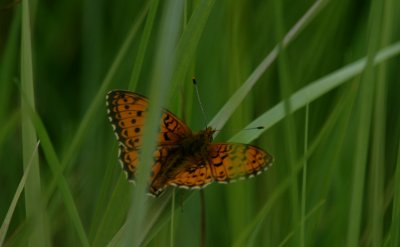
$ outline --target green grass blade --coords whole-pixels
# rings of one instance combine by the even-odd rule
[[[137,17],[128,33],[128,34],[109,69],[95,97],[91,103],[78,128],[67,151],[66,152],[65,156],[62,160],[63,170],[69,167],[73,159],[76,155],[84,139],[87,130],[94,120],[94,116],[102,109],[104,108],[104,98],[107,91],[116,73],[118,68],[122,62],[130,47],[134,39],[139,28],[143,21],[149,7],[149,3],[145,7],[140,16]]]
[[[47,162],[53,174],[55,180],[62,195],[65,206],[70,217],[74,227],[76,230],[82,246],[90,246],[82,223],[76,206],[74,202],[73,196],[70,190],[67,182],[62,174],[61,164],[55,151],[48,134],[39,116],[31,109],[27,109],[29,110],[28,114],[34,126],[41,141],[43,151]]]
[[[3,245],[7,232],[8,228],[10,224],[12,216],[15,210],[15,208],[22,192],[25,186],[26,180],[29,174],[30,170],[32,166],[35,155],[37,155],[37,151],[40,141],[38,141],[33,151],[31,158],[29,162],[25,167],[26,167],[23,175],[18,186],[11,203],[8,211],[3,222],[1,227],[0,228],[0,246],[4,246]]]
[[[313,207],[307,215],[305,215],[304,220],[305,221],[306,221],[319,209],[325,204],[325,201],[321,201]],[[293,237],[295,233],[295,231],[292,231],[286,236],[278,246],[284,246],[288,245],[286,244],[289,240],[289,239]],[[306,222],[302,222],[297,225],[301,225],[305,223]]]
[[[30,16],[31,41],[21,37],[23,1],[1,5],[0,40],[0,226],[8,221],[7,234],[1,233],[3,247],[30,245],[42,220],[45,232],[40,238],[45,247],[60,243],[66,246],[121,246],[125,244],[145,246],[177,246],[202,245],[202,239],[206,239],[205,245],[226,246],[238,245],[253,246],[346,246],[351,226],[356,230],[350,245],[371,246],[398,246],[400,241],[399,184],[399,141],[400,133],[398,68],[400,64],[400,37],[397,14],[400,10],[400,1],[388,0],[380,3],[381,7],[375,9],[376,0],[366,2],[317,0],[311,1],[227,1],[205,0],[98,2],[54,1],[50,4],[29,0]],[[255,178],[226,185],[214,183],[203,190],[205,207],[200,206],[202,201],[199,191],[167,187],[164,195],[154,199],[146,196],[149,174],[136,174],[146,181],[144,188],[127,182],[118,160],[118,145],[108,121],[104,98],[107,91],[113,88],[128,89],[147,96],[153,106],[170,110],[192,129],[194,133],[208,125],[219,128],[215,142],[229,142],[250,143],[271,153],[275,159],[273,167]],[[24,197],[13,203],[22,175],[32,176],[34,163],[28,175],[24,170],[22,117],[29,120],[40,142],[39,155],[41,193],[35,202],[38,209],[27,217]],[[191,80],[196,76],[206,118],[205,122]],[[31,44],[32,61],[22,66],[21,55],[27,56],[27,47],[22,47],[21,41]],[[21,75],[29,75],[29,67],[33,68],[32,79],[32,89],[21,85]],[[375,87],[367,104],[365,90],[371,81]],[[202,225],[201,208],[206,210],[206,226]],[[172,13],[170,7],[181,3],[179,13]],[[313,207],[325,201],[323,206],[309,217]],[[148,136],[147,159],[151,151],[151,132]],[[240,131],[246,127],[264,126],[264,130],[257,129]],[[366,125],[361,113],[369,117],[369,131]],[[21,97],[25,99],[27,111],[21,108]],[[30,189],[27,178],[22,193]],[[372,41],[378,43],[375,51],[371,52]],[[369,79],[371,69],[377,71]],[[134,235],[134,240],[130,241],[128,234]],[[149,126],[144,122],[141,131]],[[356,206],[352,200],[362,201]]]
[[[283,194],[290,186],[290,178],[287,178],[279,184],[272,193],[269,197],[267,202],[264,205],[262,209],[260,209],[256,217],[255,216],[251,223],[246,226],[243,230],[243,231],[233,242],[236,247],[244,246],[246,245],[246,241],[249,237],[250,235],[254,234],[253,231],[264,220],[270,211],[274,203],[277,203],[278,198],[283,195]]]
[[[251,74],[243,84],[230,98],[226,103],[213,118],[209,124],[216,129],[221,129],[232,114],[236,108],[237,108],[259,79],[271,65],[278,55],[278,46],[276,46],[263,60]],[[290,44],[295,37],[302,31],[323,8],[327,1],[322,0],[315,3],[292,28],[285,36],[283,39],[283,46],[285,47]]]
[[[304,153],[303,155],[304,159],[304,163],[302,179],[302,183],[301,204],[301,215],[300,236],[300,246],[304,247],[306,244],[305,227],[306,229],[305,220],[306,204],[307,196],[306,191],[307,193],[307,164],[308,154],[307,156],[308,148],[308,142],[309,114],[309,105],[307,105],[306,108],[305,118],[304,145]]]
[[[68,198],[70,193],[66,181],[61,183],[58,179],[58,176],[62,176],[62,172],[71,165],[73,160],[78,152],[79,149],[83,142],[86,135],[86,131],[95,119],[94,117],[104,105],[104,96],[107,89],[112,82],[112,80],[116,73],[118,68],[121,64],[131,45],[146,14],[150,4],[146,4],[143,11],[136,19],[133,23],[123,43],[107,73],[96,96],[93,100],[73,137],[71,142],[61,163],[59,163],[59,160],[53,149],[53,154],[49,153],[50,160],[49,163],[61,165],[60,169],[55,165],[52,170],[58,174],[54,176],[49,186],[47,194],[52,195],[57,185],[58,186],[63,186],[62,190]],[[83,242],[88,244],[89,242],[80,221],[79,216],[72,201],[69,201],[70,205],[70,211],[72,215],[71,217],[75,223],[75,226],[79,233]]]
[[[13,80],[12,78],[13,74],[16,70],[18,57],[16,54],[18,53],[19,35],[21,24],[21,11],[17,11],[14,15],[10,29],[10,33],[6,42],[2,55],[0,65],[0,102],[0,122],[7,116],[8,109],[10,108],[9,99],[12,97],[11,88]]]
[[[386,113],[388,98],[388,94],[387,90],[389,85],[388,68],[387,64],[384,63],[378,67],[378,73],[375,94],[375,103],[374,107],[372,140],[370,176],[371,182],[370,190],[371,190],[370,209],[369,207],[371,218],[371,230],[372,246],[380,246],[385,245],[383,242],[384,228],[385,204],[384,200],[385,190],[385,167],[381,164],[385,164],[387,160],[386,155],[389,152],[386,145],[387,141],[386,135],[387,131],[387,113]],[[388,45],[392,37],[393,23],[391,23],[397,13],[394,1],[390,0],[385,2],[383,9],[382,27],[380,27],[381,31],[381,45]],[[392,235],[396,238],[398,235]]]
[[[368,151],[369,145],[371,123],[373,102],[373,92],[376,84],[375,81],[376,80],[374,64],[374,59],[379,48],[380,40],[380,34],[381,12],[383,7],[383,3],[379,1],[372,1],[370,8],[369,25],[369,34],[368,51],[366,61],[365,70],[362,76],[359,95],[359,113],[357,116],[358,126],[356,136],[356,147],[354,155],[354,168],[351,199],[349,213],[349,223],[347,235],[347,247],[355,246],[359,245],[359,240],[362,224],[361,219],[363,207],[364,186],[366,166],[369,155]]]
[[[150,7],[144,28],[143,34],[140,41],[138,54],[135,61],[130,80],[128,87],[129,90],[135,90],[138,83],[139,76],[142,69],[144,57],[148,46],[150,41],[150,36],[154,23],[159,3],[159,0],[153,0]]]
[[[298,110],[335,88],[347,82],[351,78],[360,74],[365,68],[367,59],[363,58],[346,66],[311,83],[294,93],[290,98],[292,108],[291,109],[293,112]],[[234,136],[230,141],[235,142],[249,142],[259,137],[263,132],[271,127],[285,117],[284,103],[280,102],[269,110],[253,121],[247,126],[244,128],[251,128],[263,125],[264,129],[251,131],[241,131]],[[399,54],[400,54],[400,41],[379,51],[373,63],[377,65]]]
[[[98,213],[93,216],[96,217],[101,217],[96,226],[92,227],[95,232],[95,236],[93,237],[92,246],[103,246],[108,241],[110,241],[126,219],[126,213],[129,209],[130,201],[130,196],[126,196],[130,194],[129,188],[131,185],[127,183],[125,174],[121,174],[109,198],[105,199],[107,202],[105,209]],[[114,166],[110,166],[114,168]],[[93,222],[94,224],[97,222]]]
[[[310,147],[305,157],[301,158],[296,165],[296,173],[300,172],[304,165],[304,160],[309,158],[313,154],[317,147],[321,145],[323,139],[329,138],[328,134],[333,132],[335,125],[340,118],[344,116],[348,116],[350,112],[344,115],[343,109],[347,111],[352,108],[350,103],[349,105],[349,96],[353,96],[349,90],[346,97],[341,98],[339,102],[340,102],[332,113],[330,118],[328,118],[325,125],[321,130],[318,136],[314,140]],[[255,235],[254,231],[257,229],[257,225],[265,219],[267,215],[265,211],[267,205],[265,204],[262,210],[259,211],[258,215],[263,217],[254,217],[257,222],[253,222],[246,227],[242,234],[239,238],[237,246],[241,246],[241,243],[245,243],[246,239],[252,234]],[[280,191],[280,186],[285,186],[285,188],[289,188],[290,184],[290,178],[285,178],[285,180],[281,182],[279,186],[274,189],[274,193],[278,193],[277,191]],[[291,239],[294,233],[294,229],[290,232],[281,243],[282,244]],[[273,194],[268,196],[269,200],[275,199],[275,194]],[[328,174],[335,174],[332,169],[326,173]],[[342,141],[339,143],[343,143],[344,136],[339,137]],[[300,222],[299,227],[307,222],[303,221],[305,222]],[[331,178],[325,177],[323,179],[329,179]],[[337,161],[333,161],[333,163],[337,163]],[[308,219],[307,215],[304,219]],[[282,193],[285,191],[283,191],[279,193]],[[345,127],[347,124],[344,124]],[[233,242],[236,243],[236,241]]]
[[[21,42],[21,89],[26,93],[26,97],[21,97],[21,109],[22,115],[21,119],[22,123],[23,165],[25,165],[24,170],[29,163],[30,165],[30,160],[34,151],[37,140],[35,129],[27,113],[29,107],[35,108],[34,95],[33,67],[32,62],[31,29],[29,2],[28,0],[24,0],[22,3]],[[39,160],[38,155],[33,155],[35,157],[32,161],[31,171],[26,181],[25,198],[26,217],[35,219],[33,231],[30,236],[29,243],[32,246],[46,246],[49,242],[49,237],[45,228],[45,219],[44,215],[39,215],[39,217],[35,217],[41,210],[41,204],[37,202],[42,198],[40,173],[39,166]]]
[[[209,16],[216,0],[204,0],[199,3],[196,7],[179,40],[178,44],[176,48],[176,65],[174,73],[172,79],[172,91],[176,90],[178,83],[186,83],[184,79],[187,74],[190,67],[194,58],[197,48],[199,42]]]
[[[172,72],[176,65],[175,54],[172,52],[175,50],[180,24],[180,18],[183,12],[183,1],[168,2],[164,10],[159,42],[155,60],[155,64],[150,94],[150,103],[146,123],[143,130],[143,143],[139,158],[141,165],[137,169],[136,184],[132,198],[132,204],[127,218],[126,225],[129,232],[124,233],[123,240],[123,246],[138,246],[142,245],[139,241],[143,234],[142,230],[144,226],[147,212],[148,197],[146,193],[148,185],[148,174],[150,174],[151,166],[153,162],[153,154],[156,147],[157,138],[162,106],[169,96],[170,84],[172,77]]]
[[[291,178],[290,197],[290,203],[287,212],[290,216],[291,223],[291,227],[294,232],[293,243],[300,243],[300,236],[298,232],[294,230],[297,224],[300,220],[300,212],[301,206],[299,203],[299,198],[298,177],[296,171],[296,158],[298,154],[297,145],[297,133],[294,118],[292,114],[290,96],[293,90],[292,81],[289,73],[287,51],[284,47],[283,38],[284,31],[282,2],[277,0],[274,4],[274,9],[276,22],[275,26],[276,30],[275,36],[278,43],[278,56],[277,58],[280,87],[280,95],[283,100],[286,117],[283,122],[284,131],[283,136],[283,145],[288,158],[289,169],[288,174]]]
[[[387,96],[386,79],[384,73],[385,66],[384,65],[379,68],[375,92],[374,112],[373,117],[372,144],[371,162],[370,173],[371,184],[369,189],[371,197],[370,213],[371,217],[371,237],[373,242],[373,246],[382,246],[384,210],[384,187],[383,187],[385,178],[384,173],[384,166],[381,164],[385,164],[386,142],[385,138],[386,126],[386,104]]]
[[[174,50],[176,55],[175,61],[170,57],[168,62],[174,66],[169,72],[168,70],[152,73],[158,76],[162,75],[162,78],[158,77],[152,80],[152,92],[155,91],[155,93],[150,93],[150,99],[152,99],[153,107],[155,104],[154,100],[162,99],[162,97],[157,96],[161,91],[165,96],[167,91],[159,84],[168,78],[168,74],[172,71],[174,71],[172,76],[170,89],[172,88],[180,82],[177,78],[184,78],[188,68],[186,63],[190,57],[190,54],[194,54],[206,21],[209,15],[215,0],[208,0],[202,2],[197,6],[184,31],[179,40],[178,44]],[[148,213],[147,219],[151,218],[153,220],[147,220],[141,227],[140,237],[137,238],[138,244],[148,238],[148,233],[153,227],[156,221],[158,216],[165,208],[165,204],[163,203],[159,205],[156,204],[154,209],[151,210],[158,213]],[[123,240],[123,232],[127,226],[125,225],[110,243],[110,246]],[[137,183],[135,187],[136,192],[134,195],[141,191]],[[139,214],[137,208],[134,209],[137,216]],[[145,191],[144,186],[142,191]],[[131,216],[136,219],[136,216]],[[145,149],[143,147],[143,154]],[[147,177],[143,178],[147,180]],[[169,197],[165,198],[169,200]],[[122,240],[117,240],[119,238]],[[161,103],[159,103],[161,107]]]
[[[11,130],[13,130],[18,126],[18,122],[21,121],[19,112],[14,112],[16,113],[11,114],[8,119],[7,122],[3,123],[2,127],[0,130],[0,148],[3,144],[4,146],[5,141],[10,134],[14,132]]]
[[[393,205],[391,222],[390,235],[390,246],[395,247],[400,245],[400,191],[400,140],[400,136],[398,136],[398,141],[397,146],[398,144],[396,165],[394,177],[395,184],[394,188]]]
[[[171,202],[172,200],[171,211],[170,234],[170,247],[171,247],[175,246],[175,242],[174,237],[175,233],[174,229],[175,231],[175,199],[176,191],[174,190],[172,191],[172,195]]]

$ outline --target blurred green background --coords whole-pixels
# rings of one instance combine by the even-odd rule
[[[327,1],[230,1],[226,0],[168,1],[6,1],[0,2],[0,195],[0,246],[143,246],[400,246],[400,114],[399,82],[400,2],[395,0],[349,1],[345,0]],[[264,148],[275,157],[274,167],[255,178],[227,185],[213,184],[204,190],[204,205],[199,191],[169,190],[164,196],[154,199],[135,194],[134,186],[126,181],[117,157],[117,143],[106,115],[105,96],[110,89],[129,89],[148,96],[157,105],[163,106],[182,118],[196,132],[204,127],[204,122],[191,80],[194,75],[197,79],[202,102],[210,125],[222,130],[215,140],[251,143]],[[264,130],[238,131],[249,125],[266,126]],[[41,142],[37,154],[31,159],[38,138]],[[123,227],[126,218],[135,228]],[[17,187],[26,187],[20,197]],[[379,61],[373,59],[377,54],[382,55]]]

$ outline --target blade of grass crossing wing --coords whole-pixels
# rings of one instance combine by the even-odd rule
[[[143,143],[139,158],[141,165],[138,167],[136,183],[132,197],[132,204],[127,217],[126,225],[130,232],[125,232],[123,239],[123,246],[141,246],[139,241],[143,235],[142,230],[147,224],[146,218],[148,198],[146,194],[148,178],[153,160],[153,154],[156,147],[156,142],[161,114],[161,107],[168,98],[170,89],[170,82],[172,78],[172,72],[175,68],[176,62],[174,53],[177,41],[183,7],[183,1],[176,1],[174,2],[168,2],[164,10],[157,53],[156,52],[154,75],[152,81],[150,95],[150,103],[146,123],[143,130]]]
[[[187,71],[182,68],[186,68],[186,64],[182,58],[186,59],[190,57],[190,54],[194,53],[205,25],[205,23],[208,18],[215,0],[207,0],[199,3],[193,13],[180,39],[176,49],[177,58],[175,59],[173,79],[171,79],[171,85],[178,85],[173,83],[182,83],[176,78],[184,78],[187,72]],[[146,222],[144,226],[142,224],[142,230],[139,242],[147,241],[150,230],[153,229],[155,223],[160,213],[169,213],[163,210],[167,204],[162,204],[155,210],[159,213],[146,216],[148,220]],[[114,237],[110,244],[123,241],[123,229],[121,229],[119,233]],[[161,87],[153,84],[153,89],[162,92]],[[164,79],[168,77],[168,72],[163,72],[159,75],[163,75]],[[154,97],[151,92],[150,98],[154,106]],[[151,81],[154,83],[161,83],[160,79]],[[163,218],[165,222],[171,218],[167,217]],[[120,237],[119,241],[115,240]],[[176,86],[171,86],[169,87],[173,88]],[[139,186],[135,186],[136,189]],[[157,72],[156,74],[161,72]]]

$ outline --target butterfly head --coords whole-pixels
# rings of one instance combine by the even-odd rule
[[[186,143],[184,145],[189,152],[196,152],[200,150],[204,150],[199,152],[202,153],[207,152],[207,147],[213,140],[213,134],[216,132],[210,127],[206,127],[205,129],[195,134],[190,138],[188,138]]]
[[[210,127],[206,127],[206,129],[202,131],[203,133],[204,141],[207,142],[211,143],[213,140],[213,134],[217,131],[215,130]]]

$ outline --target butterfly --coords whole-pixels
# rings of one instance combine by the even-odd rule
[[[255,176],[268,169],[272,165],[273,157],[263,150],[253,145],[236,143],[212,143],[214,131],[210,126],[196,133],[192,133],[191,129],[181,120],[168,110],[163,109],[162,113],[157,147],[154,153],[154,161],[152,165],[149,183],[149,194],[156,197],[160,195],[167,186],[175,186],[188,189],[203,188],[213,182],[226,183]],[[138,158],[141,147],[143,130],[145,124],[149,101],[146,97],[134,92],[119,90],[109,91],[106,98],[108,116],[119,144],[119,159],[122,166],[127,175],[128,180],[134,181],[137,168],[139,162]]]

